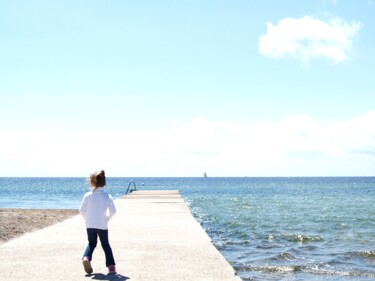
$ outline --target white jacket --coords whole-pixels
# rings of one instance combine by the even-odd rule
[[[105,230],[108,229],[108,221],[114,216],[116,212],[116,208],[114,204],[112,196],[105,192],[103,188],[97,188],[96,190],[88,192],[84,195],[79,211],[84,218],[86,223],[86,228],[93,228]]]

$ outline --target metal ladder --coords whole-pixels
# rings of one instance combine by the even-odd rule
[[[137,191],[136,185],[134,181],[131,181],[129,184],[126,192],[125,195],[134,191]],[[133,185],[133,189],[132,187]]]

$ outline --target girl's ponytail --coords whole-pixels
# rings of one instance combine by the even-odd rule
[[[105,172],[104,170],[99,171],[101,172],[96,172],[90,175],[90,183],[93,188],[94,186],[94,190],[100,187],[104,187],[106,185],[106,181]]]

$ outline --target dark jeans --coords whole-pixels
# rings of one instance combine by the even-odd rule
[[[97,237],[99,236],[100,241],[105,254],[106,260],[106,266],[115,265],[115,263],[111,247],[110,248],[108,237],[108,230],[104,230],[91,228],[87,228],[88,241],[89,241],[87,247],[83,256],[85,257],[85,256],[89,257],[90,261],[92,260],[92,256],[95,249],[97,245]]]

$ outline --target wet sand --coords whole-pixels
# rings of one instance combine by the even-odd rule
[[[23,234],[37,230],[55,224],[73,216],[78,214],[78,210],[42,209],[28,209],[0,208],[0,244],[23,235]]]

